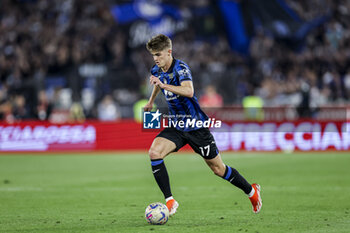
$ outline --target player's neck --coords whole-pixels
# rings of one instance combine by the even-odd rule
[[[173,62],[173,58],[174,59],[172,56],[170,60],[169,58],[169,61],[164,65],[166,66],[162,67],[161,68],[163,72],[167,72],[171,66]]]

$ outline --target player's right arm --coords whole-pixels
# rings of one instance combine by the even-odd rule
[[[160,87],[159,87],[155,85],[154,84],[153,90],[148,102],[144,107],[144,111],[150,111],[152,110],[155,99],[161,90]]]

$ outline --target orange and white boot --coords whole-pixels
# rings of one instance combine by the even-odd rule
[[[174,199],[171,199],[167,201],[166,204],[167,207],[169,211],[169,216],[173,216],[176,213],[177,209],[179,206],[178,202]]]
[[[254,214],[255,213],[259,213],[261,209],[262,205],[262,201],[261,197],[260,192],[261,189],[259,184],[254,183],[253,185],[252,183],[252,187],[255,191],[254,194],[250,197],[249,198],[252,204]]]

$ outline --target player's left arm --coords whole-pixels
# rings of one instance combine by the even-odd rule
[[[153,76],[152,78],[151,76],[151,83],[161,88],[162,89],[164,89],[178,95],[184,96],[190,98],[192,98],[194,94],[194,90],[192,81],[188,80],[184,81],[181,82],[181,86],[176,86],[162,83],[158,78]]]

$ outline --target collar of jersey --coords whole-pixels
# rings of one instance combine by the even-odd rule
[[[172,73],[173,71],[174,65],[175,67],[176,60],[173,56],[173,60],[171,65],[167,71],[163,73]]]

